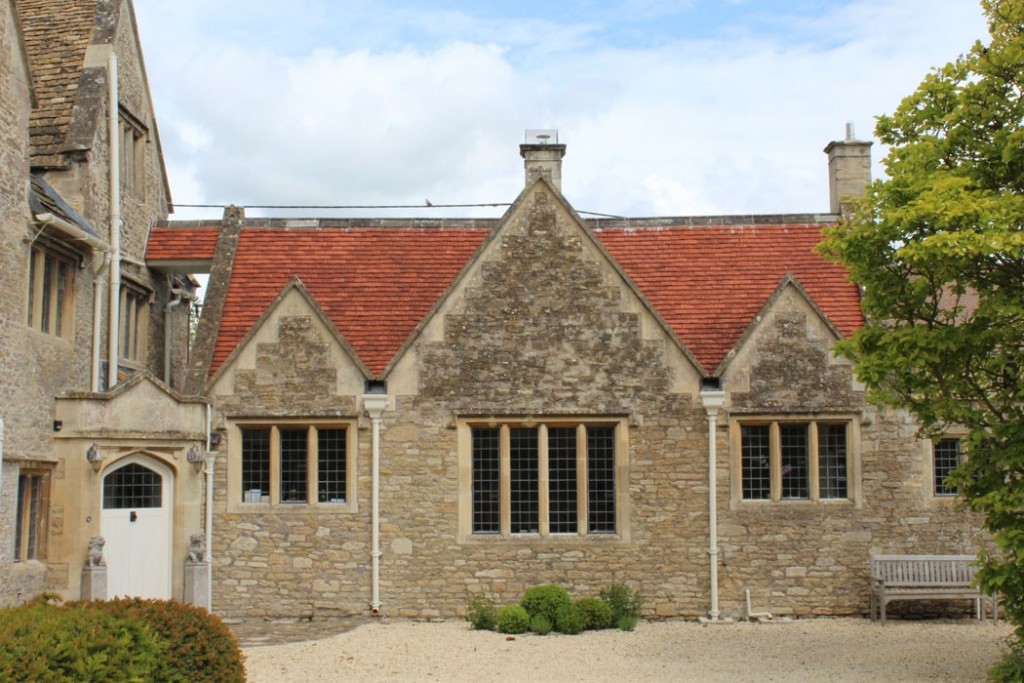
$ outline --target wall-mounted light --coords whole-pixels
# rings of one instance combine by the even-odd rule
[[[200,472],[205,462],[205,457],[201,450],[194,444],[186,453],[186,458],[188,462],[192,464],[196,472]]]
[[[103,457],[98,444],[92,442],[86,453],[86,458],[95,472],[98,472],[102,463]]]

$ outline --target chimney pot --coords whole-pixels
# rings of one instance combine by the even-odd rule
[[[540,177],[544,177],[561,193],[561,161],[565,154],[566,145],[558,143],[558,130],[547,130],[526,130],[525,143],[520,145],[520,153],[524,160],[526,185],[530,184]]]

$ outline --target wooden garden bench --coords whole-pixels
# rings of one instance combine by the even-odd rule
[[[970,555],[880,555],[870,554],[870,616],[872,620],[876,619],[876,610],[884,624],[886,617],[886,608],[889,602],[900,600],[974,600],[976,618],[983,618],[982,601],[988,599],[992,606],[994,620],[996,616],[996,603],[992,597],[983,595],[974,584],[976,556]]]

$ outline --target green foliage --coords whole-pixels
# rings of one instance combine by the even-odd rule
[[[617,621],[617,628],[620,630],[629,632],[634,630],[637,623],[637,617],[630,615],[622,615]]]
[[[642,596],[625,582],[616,582],[601,591],[600,596],[601,600],[607,604],[611,612],[611,623],[619,624],[620,620],[623,616],[638,618],[642,607]]]
[[[499,632],[510,634],[519,634],[527,631],[530,623],[530,616],[522,606],[518,605],[508,605],[500,608],[497,613],[496,627]]]
[[[114,681],[170,681],[164,662],[165,646],[145,624],[129,617],[110,614],[92,609],[85,605],[57,606],[38,601],[27,605],[0,610],[0,680],[9,681],[99,682]]]
[[[478,593],[471,597],[466,612],[466,617],[474,629],[479,630],[494,630],[496,625],[497,613],[495,602],[490,596],[483,593]]]
[[[1024,648],[1018,643],[1012,645],[999,663],[988,672],[990,680],[1000,683],[1018,683],[1024,680]]]
[[[529,630],[539,635],[546,635],[551,632],[553,625],[549,618],[543,614],[535,614],[530,619],[529,626]]]
[[[591,630],[604,629],[610,627],[613,622],[613,618],[611,609],[608,604],[599,598],[587,597],[576,600],[575,604],[583,615],[586,629]]]
[[[244,683],[246,677],[244,658],[233,635],[221,619],[202,608],[171,600],[148,600],[137,598],[120,598],[113,600],[78,604],[90,609],[133,620],[147,625],[165,645],[164,656],[168,669],[163,680],[172,683],[205,680],[223,683]]]
[[[1018,645],[1024,638],[1024,383],[1020,374],[1024,364],[1024,126],[1024,0],[982,0],[991,36],[987,45],[979,41],[965,54],[928,74],[892,115],[878,118],[877,136],[891,148],[885,162],[889,178],[875,182],[846,218],[829,231],[821,252],[848,267],[853,280],[864,287],[863,305],[869,323],[838,349],[856,362],[858,374],[876,402],[908,409],[918,417],[926,434],[936,437],[952,424],[968,430],[968,457],[952,477],[967,507],[982,514],[998,550],[983,555],[978,581],[983,590],[1002,593],[1004,614],[1017,628]]]
[[[544,614],[553,624],[558,625],[557,615],[558,611],[562,606],[571,604],[571,599],[566,589],[555,584],[547,584],[528,588],[521,600],[520,604],[531,617],[537,614]]]
[[[555,623],[555,627],[558,632],[569,635],[575,635],[583,632],[586,628],[586,618],[584,614],[575,603],[569,602],[558,607]]]

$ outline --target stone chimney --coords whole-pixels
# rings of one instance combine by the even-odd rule
[[[871,181],[871,164],[870,149],[873,142],[855,140],[853,123],[847,123],[845,141],[831,141],[823,151],[828,155],[830,206],[830,212],[836,214],[844,212],[848,199],[862,196]]]
[[[520,145],[520,152],[525,161],[525,181],[527,186],[540,176],[545,178],[561,193],[561,161],[565,154],[566,145],[558,143],[558,130],[526,130],[526,143]]]

